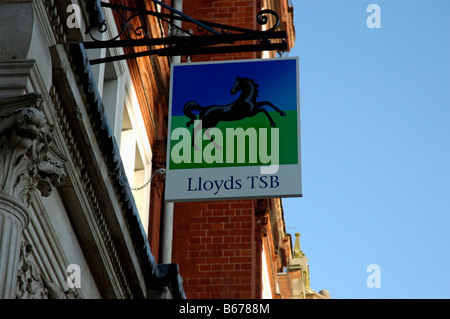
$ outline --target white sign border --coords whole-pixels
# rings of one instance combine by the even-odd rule
[[[174,202],[211,201],[218,200],[249,199],[262,198],[303,197],[302,187],[301,144],[300,90],[299,63],[299,57],[289,57],[287,58],[255,59],[181,63],[175,63],[171,65],[168,118],[167,148],[165,188],[165,202]],[[171,124],[172,113],[174,68],[179,67],[187,67],[195,65],[220,64],[233,63],[249,63],[254,62],[263,63],[267,61],[279,61],[282,60],[296,60],[297,102],[297,125],[298,147],[298,164],[279,165],[277,173],[269,175],[261,175],[261,166],[216,167],[212,168],[188,169],[180,169],[170,170],[170,164],[171,134],[172,129]],[[235,175],[240,176],[245,179],[245,184],[256,193],[252,194],[241,195],[244,184],[240,189],[226,190],[223,185],[216,195],[210,195],[217,190],[220,181],[226,182],[230,177]],[[260,188],[266,184],[259,179],[248,177],[250,176],[278,176],[278,182],[282,183],[282,187],[275,191],[275,187]],[[213,181],[213,188],[208,191],[194,190],[200,176],[204,177],[208,175],[207,180]],[[189,183],[188,178],[191,177],[191,189],[188,196],[182,196],[188,192]],[[183,183],[171,182],[176,180],[183,180]],[[216,197],[218,193],[227,194]],[[253,179],[254,188],[250,188]],[[265,180],[270,185],[270,178]],[[232,170],[239,174],[231,174]],[[205,170],[208,170],[209,174],[205,174]]]

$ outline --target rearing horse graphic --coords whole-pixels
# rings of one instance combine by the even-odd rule
[[[221,147],[215,144],[208,131],[214,127],[221,121],[235,121],[254,116],[260,113],[264,113],[270,122],[270,126],[275,127],[276,124],[264,106],[270,106],[282,116],[286,116],[286,113],[281,110],[268,101],[256,101],[259,91],[257,88],[260,86],[251,79],[246,77],[236,77],[235,82],[230,92],[233,96],[241,90],[240,96],[233,102],[227,105],[212,105],[204,107],[200,106],[197,102],[193,101],[188,102],[184,105],[183,112],[190,119],[186,124],[187,128],[197,120],[201,120],[201,127],[205,130],[205,134],[213,142],[216,147]],[[197,124],[193,129],[192,144],[196,150],[199,148],[194,144],[196,134],[199,129]]]

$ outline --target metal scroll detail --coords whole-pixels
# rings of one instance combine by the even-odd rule
[[[157,0],[151,1],[170,11],[170,14],[157,11],[152,11],[139,7],[134,8],[111,3],[100,2],[102,8],[108,8],[114,12],[119,27],[118,34],[114,35],[109,39],[104,39],[97,36],[105,33],[108,28],[105,22],[92,28],[88,27],[86,32],[92,40],[84,42],[84,48],[89,49],[102,48],[147,46],[149,50],[141,52],[109,57],[90,61],[91,64],[95,64],[156,54],[162,56],[190,55],[221,53],[263,51],[269,50],[284,51],[288,48],[284,40],[287,36],[285,31],[276,31],[279,25],[279,16],[274,10],[262,10],[256,15],[256,20],[259,25],[265,26],[265,30],[255,30],[194,19]],[[147,20],[148,15],[157,18],[160,23],[167,23],[170,36],[152,37]],[[235,44],[239,41],[254,41],[250,44]],[[183,27],[178,26],[177,21],[184,22]]]
[[[271,10],[261,10],[257,15],[257,21],[260,25],[264,25],[268,23],[269,19],[268,20],[268,15],[272,15],[275,19],[275,22],[273,26],[267,30],[268,32],[273,31],[279,26],[279,17],[277,13],[275,11]]]

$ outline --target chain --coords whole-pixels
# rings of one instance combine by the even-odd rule
[[[151,183],[153,178],[158,174],[164,175],[166,172],[167,171],[163,168],[160,168],[155,171],[146,183],[139,187],[135,188],[130,187],[130,189],[134,191],[138,191],[146,187]],[[121,173],[118,174],[121,175]]]

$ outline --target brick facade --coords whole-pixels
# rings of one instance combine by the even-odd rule
[[[258,282],[259,274],[256,267],[257,259],[255,237],[254,201],[250,200],[239,200],[235,201],[223,201],[188,203],[179,203],[175,205],[173,256],[173,261],[179,264],[183,271],[184,285],[190,287],[186,297],[191,298],[259,298],[255,288]]]
[[[257,30],[258,28],[256,21],[257,12],[261,11],[262,7],[262,0],[235,0],[231,1],[223,0],[214,0],[210,1],[206,0],[195,0],[191,1],[183,1],[183,12],[194,18],[222,24]],[[261,58],[261,52],[242,52],[244,53],[218,54],[196,56],[193,61],[215,61],[239,59],[250,59]]]

